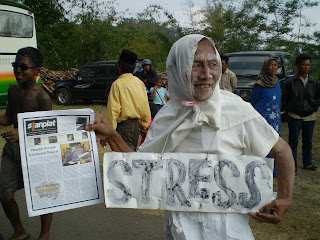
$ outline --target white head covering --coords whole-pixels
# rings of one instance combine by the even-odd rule
[[[173,152],[180,142],[186,138],[192,129],[207,123],[211,127],[217,129],[225,129],[234,126],[259,115],[252,107],[248,107],[253,111],[237,111],[239,105],[248,104],[244,102],[240,98],[233,94],[226,91],[220,90],[218,81],[212,95],[207,101],[200,102],[198,106],[186,106],[181,104],[182,101],[195,101],[192,96],[191,73],[192,67],[194,60],[195,53],[198,47],[198,42],[203,39],[207,39],[215,50],[217,57],[221,76],[221,61],[220,56],[211,38],[196,34],[185,36],[175,42],[170,51],[167,60],[168,87],[170,94],[170,100],[157,114],[149,131],[145,143],[139,147],[139,152]],[[222,115],[221,109],[224,110]]]

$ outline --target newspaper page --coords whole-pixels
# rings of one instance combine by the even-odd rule
[[[101,174],[95,134],[94,132],[85,131],[85,125],[94,122],[94,113],[92,109],[78,109],[74,110],[69,110],[47,111],[24,113],[18,114],[18,123],[21,160],[25,190],[26,199],[29,217],[81,207],[95,204],[103,202],[103,195]]]

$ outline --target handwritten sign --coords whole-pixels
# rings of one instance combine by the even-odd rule
[[[226,155],[189,154],[181,153],[167,153],[162,155],[151,153],[122,153],[110,152],[104,154],[104,186],[106,207],[119,208],[129,208],[162,209],[176,211],[224,212],[240,212],[244,213],[258,210],[272,200],[273,184],[272,174],[273,170],[273,159],[268,159],[257,157],[241,155],[240,156]]]

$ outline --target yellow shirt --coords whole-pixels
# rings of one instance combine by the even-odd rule
[[[109,123],[116,129],[118,123],[128,119],[138,119],[141,126],[145,129],[149,126],[151,120],[151,116],[150,111],[147,94],[144,83],[138,78],[129,73],[124,74],[120,75],[118,79],[112,84],[110,92],[108,99],[107,110],[107,114],[106,118]]]
[[[231,70],[227,69],[223,74],[222,72],[221,79],[219,85],[220,85],[220,89],[226,90],[232,92],[232,94],[235,90],[237,86],[237,78],[235,74]]]

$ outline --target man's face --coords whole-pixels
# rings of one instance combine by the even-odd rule
[[[143,66],[143,68],[146,72],[147,71],[150,69],[150,65],[147,64]]]
[[[221,60],[222,67],[222,71],[223,73],[228,69],[228,65],[225,60]]]
[[[14,70],[15,77],[17,81],[19,84],[23,84],[27,82],[32,81],[34,80],[39,71],[39,68],[36,68],[33,64],[29,57],[21,56],[17,56],[14,65],[15,65]]]
[[[195,54],[194,61],[191,72],[192,92],[193,98],[198,101],[205,101],[209,99],[212,95],[215,87],[220,77],[220,71],[216,54],[214,48],[208,40],[204,39],[199,42],[197,50]]]
[[[311,61],[308,59],[301,62],[301,63],[297,65],[298,71],[300,75],[305,75],[309,73],[311,66]]]

